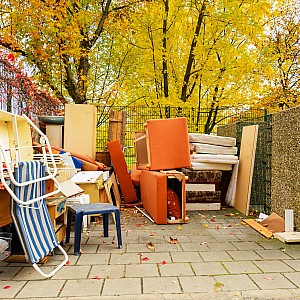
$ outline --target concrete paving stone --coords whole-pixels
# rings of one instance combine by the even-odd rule
[[[186,242],[195,242],[193,243],[197,242],[200,243],[207,242],[205,243],[211,242],[215,242],[215,238],[213,236],[209,235],[190,235],[187,237],[191,240]],[[185,243],[185,242],[178,238],[178,241],[181,243]]]
[[[260,289],[264,290],[275,289],[288,289],[297,287],[293,284],[286,278],[281,274],[277,273],[266,273],[262,274],[249,274],[248,276],[258,285]]]
[[[139,242],[139,236],[128,236],[123,234],[122,237],[122,241],[123,245],[128,244],[134,243],[135,244]]]
[[[81,244],[80,247],[81,253],[96,253],[99,246],[100,245],[91,244],[93,245],[85,244]],[[68,250],[68,254],[74,254],[74,246],[71,246],[69,252]]]
[[[23,287],[20,291],[20,293],[15,297],[18,298],[29,298],[31,299],[35,297],[45,297],[54,298],[58,297],[59,294],[65,283],[65,280],[40,280],[36,281],[28,281]]]
[[[220,275],[214,276],[214,278],[221,286],[222,291],[226,291],[251,290],[257,290],[259,289],[255,283],[245,274],[239,274],[235,275]]]
[[[298,244],[296,249],[293,248],[289,249],[288,248],[285,252],[285,253],[294,259],[300,259],[300,247]]]
[[[200,256],[202,257],[203,261],[232,261],[232,259],[228,254],[226,251],[210,251],[208,252],[200,252]]]
[[[11,299],[9,298],[14,298],[19,292],[27,282],[27,281],[13,281],[0,280],[0,291],[1,289],[0,297],[1,297],[0,299],[6,298]]]
[[[259,290],[259,292],[254,290],[247,291],[243,291],[241,292],[244,300],[251,300],[258,299],[265,300],[270,299],[274,300],[291,299],[298,299],[296,294],[293,293],[293,289],[272,289],[268,290]]]
[[[153,253],[148,253],[142,254],[140,257],[142,265],[143,264],[147,264],[160,263],[165,262],[170,263],[171,261],[170,253],[166,252],[151,252]],[[174,253],[183,253],[181,252],[171,252]]]
[[[0,266],[0,280],[9,280],[13,278],[21,269],[21,267],[16,267],[4,266]]]
[[[235,228],[228,227],[230,228],[219,228],[218,230],[221,235],[238,235],[243,234],[239,229]]]
[[[77,280],[67,280],[66,284],[64,286],[61,290],[61,292],[60,296],[63,297],[72,297],[74,296],[79,297],[100,296],[101,291],[103,284],[104,279],[79,279]]]
[[[216,282],[213,277],[203,276],[194,276],[192,277],[188,276],[186,277],[179,277],[179,280],[182,287],[184,293],[206,292],[209,292],[214,290]]]
[[[44,264],[47,266],[56,266],[61,263],[64,259],[64,256],[62,255],[52,255],[54,256],[50,256],[49,260]],[[70,247],[70,251],[67,252],[68,256],[68,260],[70,265],[75,265],[77,262],[79,258],[79,256],[74,256],[74,247],[72,250]]]
[[[111,254],[110,263],[111,264],[136,264],[140,263],[140,256],[136,253],[122,253],[118,254],[115,253]]]
[[[226,251],[227,250],[237,250],[237,249],[233,244],[233,243],[226,241],[222,242],[211,242],[207,243],[207,247],[208,246],[210,250],[214,251],[218,251],[222,250]]]
[[[288,265],[296,271],[300,271],[300,261],[299,259],[297,260],[283,260],[284,263]],[[0,274],[0,278],[1,280],[1,276]]]
[[[183,251],[210,251],[210,249],[207,244],[206,242],[201,242],[203,243],[198,242],[192,243],[185,243],[181,244]]]
[[[203,261],[201,257],[198,252],[194,251],[195,252],[187,251],[185,252],[174,252],[170,253],[171,257],[173,262],[201,262]]]
[[[285,245],[280,241],[276,239],[273,239],[269,240],[260,241],[256,242],[264,249],[269,250],[280,250],[282,248],[286,248],[286,245]]]
[[[255,252],[261,256],[263,258],[268,260],[277,259],[292,259],[291,257],[284,252],[280,250],[255,250]]]
[[[141,284],[141,279],[139,278],[130,278],[112,279],[108,278],[110,279],[105,279],[104,284],[103,290],[101,295],[108,296],[120,295],[124,295],[128,294],[133,295],[139,295],[142,293]]]
[[[161,276],[193,276],[194,274],[190,264],[188,263],[169,263],[171,264],[166,263],[168,264],[159,265],[159,268]]]
[[[103,236],[102,238],[100,237],[90,236],[86,243],[88,245],[98,245],[102,243],[112,243],[115,238],[115,237],[116,236],[111,234],[110,236],[105,238]]]
[[[118,248],[118,244],[117,241],[112,242],[114,243],[110,243],[106,244],[106,243],[99,244],[99,246],[96,252],[97,253],[113,253],[120,254],[126,252],[126,243],[125,245],[122,240],[122,243],[123,245],[121,249]]]
[[[95,277],[104,278],[123,278],[125,273],[125,265],[95,265],[91,267],[90,272],[88,276],[88,278],[97,278]]]
[[[168,293],[173,294],[180,293],[182,292],[178,281],[177,277],[153,277],[149,278],[144,278],[142,279],[143,289],[143,294],[159,294]]]
[[[44,277],[39,273],[31,266],[29,267],[25,267],[20,270],[14,277],[13,280],[29,280],[44,281],[45,279],[45,277]],[[53,271],[55,267],[53,266],[41,266],[41,270],[45,273],[48,274]],[[65,267],[66,266],[62,267],[65,268]]]
[[[60,269],[51,279],[85,279],[87,278],[91,268],[91,266],[73,266],[67,265]]]
[[[222,264],[223,263],[217,262],[202,262],[200,263],[191,263],[192,268],[194,271],[196,275],[219,275],[228,274],[228,273]]]
[[[165,242],[169,243],[170,241],[170,239],[177,239],[177,241],[179,244],[184,243],[188,243],[193,241],[193,237],[195,236],[191,235],[182,235],[178,234],[174,236],[166,235],[164,233],[164,236]],[[197,236],[198,238],[198,235],[194,235]]]
[[[164,235],[161,235],[151,236],[151,232],[150,235],[146,236],[140,236],[139,239],[139,243],[144,244],[151,242],[154,243],[164,243],[165,241]]]
[[[81,254],[78,260],[76,265],[86,265],[103,264],[108,264],[110,258],[110,254],[88,254],[82,253],[84,254]]]
[[[247,260],[262,260],[262,258],[253,250],[238,250],[236,251],[228,251],[228,253],[233,259],[234,260],[240,260],[238,261]]]
[[[300,288],[300,272],[297,272],[293,273],[284,273],[283,275],[287,278],[295,285],[299,288]]]
[[[260,245],[255,242],[249,241],[245,242],[247,241],[239,241],[237,242],[232,242],[232,244],[237,248],[235,249],[242,250],[254,250],[259,249],[263,250],[263,249]]]
[[[183,250],[183,245],[185,245],[185,243],[183,244],[172,244],[168,242],[164,242],[166,243],[157,243],[153,244],[156,252],[182,252]]]
[[[249,261],[236,261],[232,262],[223,262],[223,264],[230,274],[240,274],[257,273],[261,273],[261,271],[256,265]]]
[[[146,246],[147,243],[143,243],[143,244],[138,243],[136,244],[128,244],[126,250],[127,253],[134,252],[134,253],[141,252],[146,253],[151,252],[153,251]]]
[[[221,232],[217,229],[216,229],[214,225],[208,224],[204,224],[211,227],[207,228],[205,228],[205,232],[207,236],[208,234],[214,237],[217,235],[221,235]]]
[[[151,264],[136,264],[126,265],[125,272],[125,277],[151,277],[160,276],[158,267],[159,266],[155,263]]]
[[[213,238],[218,242],[225,242],[238,241],[240,240],[237,236],[233,235],[222,235],[218,234],[220,235],[215,235]]]
[[[255,241],[253,242],[265,241],[266,239],[266,238],[259,234],[242,234],[237,236],[239,240],[244,241]]]
[[[264,272],[266,273],[281,272],[293,272],[294,270],[289,266],[283,262],[278,260],[271,260],[269,261],[254,261],[254,264]]]

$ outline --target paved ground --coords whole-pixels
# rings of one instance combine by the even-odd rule
[[[78,258],[73,255],[72,238],[69,245],[64,245],[69,254],[69,263],[50,279],[44,279],[28,264],[0,262],[0,299],[72,299],[105,299],[109,300],[120,299],[124,300],[141,299],[149,300],[170,299],[300,299],[300,244],[287,245],[275,239],[269,241],[249,227],[242,224],[242,215],[231,209],[209,212],[186,212],[191,220],[185,225],[155,225],[137,211],[126,209],[121,212],[123,248],[118,250],[114,225],[110,225],[110,237],[106,238],[102,237],[102,225],[92,224],[82,238],[82,253]],[[46,272],[61,261],[62,255],[56,254],[42,267]]]

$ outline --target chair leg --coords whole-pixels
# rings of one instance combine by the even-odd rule
[[[103,213],[102,218],[103,216],[103,223],[104,237],[108,237],[108,229],[109,225],[108,227],[109,223],[108,225],[109,221],[109,214],[107,213]]]
[[[75,232],[74,249],[74,255],[76,256],[80,255],[80,250],[81,238],[82,226],[83,218],[83,214],[81,213],[76,213],[75,216]]]
[[[122,247],[122,242],[121,229],[120,218],[120,214],[119,210],[116,210],[115,213],[116,228],[118,241],[118,248],[121,249]]]
[[[70,237],[71,226],[72,216],[73,215],[72,211],[68,209],[67,218],[66,236],[66,243],[69,243]]]

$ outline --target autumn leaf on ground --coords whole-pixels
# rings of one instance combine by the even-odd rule
[[[216,222],[215,219],[211,219],[210,222]]]
[[[181,225],[178,225],[178,228],[177,226],[178,230],[182,230],[183,229]]]
[[[154,232],[149,235],[151,236],[157,236],[157,233]]]
[[[147,248],[151,250],[151,251],[155,251],[155,246],[151,243],[153,242],[149,242],[148,244],[147,242]]]
[[[170,243],[173,244],[177,244],[178,242],[177,238],[174,238],[170,237],[169,240]]]
[[[219,225],[215,225],[215,229],[219,229]]]
[[[140,260],[144,261],[148,261],[150,259],[147,257],[145,257]]]
[[[3,289],[8,289],[12,287],[8,285],[6,286],[4,286]]]
[[[101,278],[100,277],[96,275],[97,276],[95,276],[91,279],[95,279],[100,280]]]
[[[164,265],[168,263],[164,260],[164,262],[163,260],[161,264]]]
[[[70,265],[70,261],[68,260],[66,263],[66,265]]]
[[[207,224],[202,225],[206,228],[210,228],[210,226],[211,225]]]

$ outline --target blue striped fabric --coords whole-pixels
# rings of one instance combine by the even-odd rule
[[[41,259],[47,255],[59,244],[53,226],[44,198],[30,205],[21,205],[14,201],[13,200],[12,211],[14,215],[14,219],[17,220],[16,225],[18,231],[20,235],[24,250],[28,258],[32,264],[39,262]],[[20,162],[18,167],[15,168],[15,180],[20,183],[31,180],[37,179],[45,176],[45,168],[41,161],[30,161],[28,162]],[[23,187],[14,186],[14,192],[19,199],[23,201],[27,201],[41,196],[45,194],[46,186],[45,180],[30,184]]]

